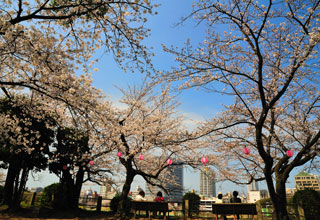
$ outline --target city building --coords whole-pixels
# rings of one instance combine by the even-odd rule
[[[206,167],[205,169],[200,171],[200,195],[206,197],[206,198],[215,197],[216,195],[216,184],[214,176],[214,173]]]
[[[292,198],[295,193],[297,190],[296,188],[286,188],[286,195],[287,199]]]
[[[269,195],[267,190],[254,190],[256,191],[251,190],[253,191],[248,191],[248,195],[247,200],[248,203],[254,203],[259,200],[266,198],[269,198]]]
[[[31,188],[30,191],[33,192],[39,193],[42,192],[43,188],[41,187],[37,187],[35,188]]]
[[[183,173],[183,166],[170,166],[168,169],[171,174],[172,179],[173,177],[174,183],[170,183],[170,182],[165,185],[165,188],[168,190],[169,194],[167,195],[169,201],[181,201],[183,196],[183,182],[184,178]]]
[[[163,190],[156,187],[150,185],[146,185],[146,197],[148,198],[155,197],[156,193],[159,191],[161,191],[165,197],[166,200],[171,201],[177,202],[182,200],[183,194],[183,166],[171,166],[167,169],[170,173],[170,177],[173,181],[163,185],[163,187],[168,191],[167,195]]]
[[[299,174],[294,177],[295,181],[296,189],[298,190],[311,189],[320,191],[320,180],[319,176],[312,174],[311,174],[304,172],[300,172]]]
[[[106,186],[101,186],[100,189],[100,196],[101,196],[105,199],[112,199],[117,193],[117,191],[109,185],[104,185]],[[85,196],[86,192],[84,191],[82,192],[83,196]]]
[[[258,182],[254,180],[249,184],[248,183],[247,189],[248,187],[248,192],[251,191],[259,191],[259,189]]]
[[[108,185],[106,186],[100,186],[100,195],[105,198],[106,196],[107,198],[108,192],[112,191],[111,190],[111,187]]]

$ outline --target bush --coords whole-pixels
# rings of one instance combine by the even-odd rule
[[[261,208],[262,214],[263,212],[262,216],[265,217],[272,217],[273,209],[273,207],[272,202],[270,198],[263,198],[265,199],[261,199],[257,201],[256,200],[256,204],[259,204]]]
[[[197,214],[199,213],[200,201],[200,196],[193,192],[188,192],[182,198],[183,201],[182,206],[184,211],[185,209],[185,200],[189,200],[189,215],[192,216],[192,214]]]
[[[59,195],[60,183],[54,183],[44,188],[42,194],[40,202],[41,203],[41,207],[54,208],[56,208],[59,204]]]
[[[120,203],[120,198],[121,194],[119,193],[117,193],[112,199],[110,203],[110,209],[114,212],[112,213],[116,213],[118,209],[119,201]],[[127,205],[124,211],[126,212],[124,213],[130,213],[131,205],[130,206],[131,202],[131,198],[128,197],[127,204]]]
[[[296,213],[298,213],[298,206],[300,206],[303,208],[305,217],[306,220],[320,219],[320,192],[318,192],[314,190],[298,190],[294,195],[292,199],[292,203],[296,204],[295,209]]]
[[[270,198],[263,198],[265,199],[261,199],[256,202],[256,203],[260,203],[262,205],[268,205],[272,204],[272,202]]]

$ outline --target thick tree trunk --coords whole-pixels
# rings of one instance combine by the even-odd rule
[[[16,186],[17,190],[14,195],[13,198],[13,204],[12,209],[14,209],[15,210],[20,208],[20,204],[22,199],[25,187],[28,177],[29,169],[26,167],[24,167],[22,171],[21,177],[19,182],[19,180],[18,181]],[[16,177],[19,179],[19,177],[19,176]]]
[[[7,205],[8,205],[9,209],[12,208],[13,203],[14,191],[16,177],[19,175],[20,171],[20,164],[18,159],[16,158],[11,158],[7,174],[4,188],[4,192],[2,204]]]
[[[72,210],[80,208],[79,207],[79,199],[83,182],[84,176],[84,172],[82,168],[80,168],[76,176],[76,180],[74,180],[68,170],[64,171],[63,176],[63,177],[61,181],[61,193],[60,197],[61,203],[60,201],[61,207],[58,208],[64,209],[68,209]]]
[[[266,180],[270,197],[272,202],[273,208],[273,220],[289,220],[289,218],[287,210],[287,204],[286,197],[285,186],[286,178],[285,180],[278,178],[276,180],[276,188],[274,188],[273,181],[271,174],[265,173]]]
[[[68,209],[73,210],[78,208],[77,203],[78,205],[78,202],[74,200],[76,199],[75,197],[76,191],[74,181],[72,178],[71,173],[70,175],[69,171],[64,171],[63,177],[62,181],[61,181],[64,192],[63,191],[64,195],[60,198],[62,198],[61,204],[64,204],[63,207],[59,207],[63,209]]]
[[[287,210],[286,191],[286,184],[285,186],[286,178],[285,179],[285,180],[277,178],[276,181],[276,197],[277,199],[274,205],[274,212],[276,216],[276,219],[287,220],[289,220],[289,218]]]
[[[75,201],[76,197],[76,191],[74,181],[71,176],[72,175],[70,175],[67,180],[66,184],[67,188],[67,190],[66,195],[67,193],[66,201],[68,205],[68,208],[72,210],[75,209],[76,209],[79,207],[75,204],[77,204],[77,201]]]

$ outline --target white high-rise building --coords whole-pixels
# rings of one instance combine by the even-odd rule
[[[205,168],[205,169],[200,171],[200,195],[207,197],[215,197],[216,195],[216,184],[214,176],[212,170],[210,173],[208,169],[209,168]]]

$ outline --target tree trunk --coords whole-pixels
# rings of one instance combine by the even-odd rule
[[[59,208],[65,209],[69,209],[73,210],[79,208],[79,199],[83,182],[84,176],[84,172],[82,168],[83,167],[80,167],[76,176],[76,180],[74,180],[68,170],[64,171],[63,172],[63,177],[61,181],[62,188],[61,193],[62,191],[62,195],[60,196],[61,200],[61,204],[65,204]]]
[[[277,178],[276,181],[276,193],[277,197],[276,204],[274,204],[274,208],[275,210],[274,212],[277,217],[276,219],[290,220],[289,219],[289,218],[287,210],[286,190],[286,179],[288,178],[283,179]]]
[[[61,198],[63,199],[62,203],[65,204],[64,207],[64,209],[68,209],[73,210],[78,208],[77,204],[79,203],[76,201],[76,193],[77,189],[75,188],[75,184],[71,174],[70,175],[69,171],[64,171],[64,177],[62,181],[62,184],[65,191],[64,192],[65,195]]]
[[[272,219],[275,220],[289,220],[289,218],[287,210],[287,203],[286,198],[285,185],[286,179],[284,180],[280,178],[276,178],[276,188],[274,188],[273,181],[271,174],[269,174],[265,173],[266,180],[268,187],[270,197],[272,202],[273,208],[273,215]]]
[[[79,169],[77,173],[75,185],[74,190],[75,190],[74,197],[75,195],[74,202],[74,206],[78,208],[79,206],[79,200],[84,177],[84,171],[81,166],[80,168],[79,166]]]
[[[135,174],[132,169],[131,165],[131,161],[130,160],[130,164],[127,165],[127,173],[125,182],[123,186],[122,192],[120,196],[120,199],[117,211],[117,216],[119,216],[121,220],[122,219],[126,219],[127,216],[128,218],[128,212],[130,209],[128,208],[130,204],[129,203],[128,199],[128,195],[130,191],[131,185],[133,181]]]
[[[69,186],[70,182],[69,177],[70,179],[70,174],[68,170],[63,170],[62,173],[63,171],[62,177],[60,181],[60,186],[58,191],[58,195],[57,209],[67,210],[70,209],[69,196],[70,198],[70,188],[72,191],[72,185],[71,187]]]
[[[15,181],[18,174],[19,176],[20,170],[20,164],[18,159],[14,157],[10,160],[8,171],[7,174],[4,188],[4,192],[2,204],[4,205],[8,205],[9,210],[11,207],[12,209],[14,192]]]
[[[28,177],[29,169],[26,167],[24,167],[22,171],[21,177],[19,182],[18,180],[17,183],[17,187],[16,185],[17,190],[14,195],[13,198],[13,204],[12,209],[16,210],[20,208],[20,204],[22,199],[25,187]],[[19,178],[19,176],[16,177]]]

